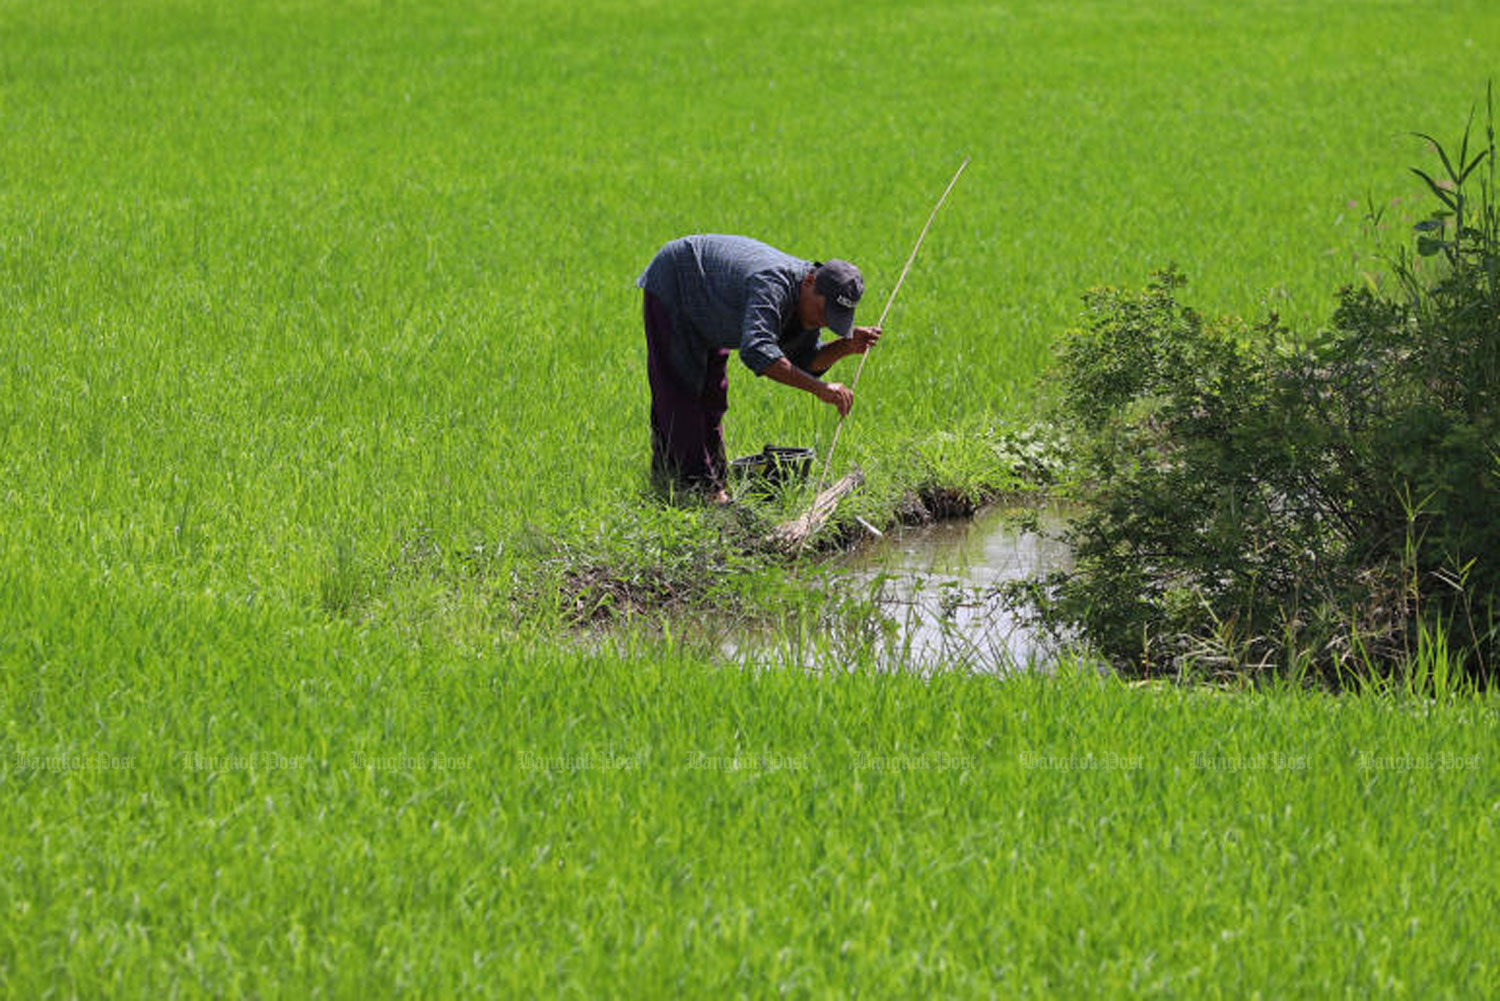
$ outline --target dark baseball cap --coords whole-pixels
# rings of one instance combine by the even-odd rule
[[[862,297],[864,289],[863,279],[858,267],[847,261],[834,259],[820,265],[815,272],[814,290],[826,298],[825,325],[840,337],[846,338],[852,335],[855,308]]]

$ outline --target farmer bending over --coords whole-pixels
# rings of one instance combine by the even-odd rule
[[[854,327],[854,310],[864,291],[861,271],[848,261],[813,262],[794,257],[751,238],[723,235],[694,235],[671,241],[660,250],[636,283],[643,291],[649,379],[651,389],[652,469],[657,485],[705,491],[718,504],[727,501],[722,417],[727,409],[727,358],[734,348],[753,373],[813,394],[845,415],[853,404],[853,391],[839,383],[826,383],[819,378],[833,363],[846,356],[863,353],[881,336],[879,327]],[[826,326],[839,337],[820,346],[819,331]]]

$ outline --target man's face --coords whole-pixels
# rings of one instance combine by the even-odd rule
[[[821,329],[826,323],[826,297],[814,290],[814,273],[808,273],[802,283],[798,311],[802,328],[808,330]]]

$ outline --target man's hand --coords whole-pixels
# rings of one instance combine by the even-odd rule
[[[761,373],[776,382],[814,394],[819,399],[837,408],[841,416],[846,416],[853,403],[853,391],[839,383],[824,383],[793,365],[790,361],[780,357]]]
[[[882,332],[882,327],[854,327],[850,339],[850,351],[854,354],[865,354],[869,347],[877,342]]]
[[[852,406],[854,396],[852,390],[842,384],[836,383],[824,384],[817,394],[820,399],[836,408],[841,417],[846,416]]]

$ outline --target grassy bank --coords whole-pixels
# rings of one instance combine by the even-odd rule
[[[1475,996],[1495,979],[1496,820],[1493,698],[1442,708],[1414,701],[1136,689],[1082,674],[1012,680],[708,669],[699,656],[642,644],[587,655],[509,646],[459,656],[419,635],[408,644],[351,629],[306,631],[254,609],[163,597],[159,616],[140,622],[105,610],[78,643],[97,657],[6,677],[7,722],[0,821],[8,846],[1,881],[0,984],[10,996],[201,993],[271,996],[425,994],[766,994],[1241,995],[1250,984],[1273,996]],[[214,631],[192,624],[211,609]]]

